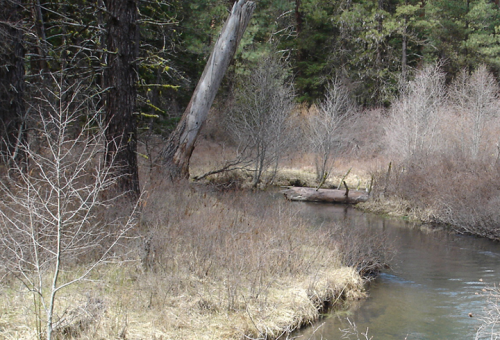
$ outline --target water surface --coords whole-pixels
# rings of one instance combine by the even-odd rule
[[[343,339],[340,330],[348,327],[347,318],[356,324],[359,331],[368,331],[369,336],[376,340],[409,339],[473,339],[480,322],[478,318],[487,302],[487,298],[484,289],[500,283],[500,244],[488,240],[467,236],[456,235],[445,230],[437,230],[413,225],[400,219],[389,219],[340,206],[307,203],[300,206],[301,214],[319,224],[329,225],[339,220],[349,228],[368,228],[374,232],[384,231],[393,242],[396,253],[392,263],[392,268],[382,273],[369,287],[369,298],[349,311],[329,316],[317,325],[302,332],[300,339]]]

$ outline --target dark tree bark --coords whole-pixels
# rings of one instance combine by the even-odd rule
[[[12,159],[19,163],[25,161],[24,153],[20,152],[19,144],[26,142],[26,135],[24,125],[26,109],[24,100],[25,88],[25,83],[24,76],[25,72],[24,63],[24,53],[22,22],[23,17],[22,13],[21,0],[0,0],[0,41],[0,133],[2,139],[0,149],[4,156],[4,160],[8,160]]]
[[[117,179],[116,192],[125,194],[132,199],[137,199],[140,193],[137,159],[137,121],[134,115],[137,93],[136,87],[137,75],[137,61],[139,45],[139,32],[137,24],[138,10],[138,0],[105,0],[107,15],[107,65],[104,72],[104,85],[107,90],[106,103],[106,117],[108,126],[106,132],[107,146],[106,161],[108,165],[112,164],[116,171]]]
[[[296,0],[295,3],[295,12],[296,26],[296,30],[297,36],[300,36],[301,33],[303,28],[303,14],[301,10],[301,0]]]
[[[295,0],[295,17],[296,23],[295,21],[296,38],[299,43],[296,53],[296,63],[300,65],[304,60],[305,52],[302,46],[303,44],[299,41],[302,39],[302,35],[304,22],[304,15],[301,8],[301,0]],[[302,68],[300,66],[296,71],[299,78],[303,76]]]
[[[240,0],[234,4],[232,11],[223,28],[191,99],[176,129],[172,132],[162,153],[162,161],[171,178],[176,180],[189,177],[189,163],[199,131],[204,123],[224,75],[234,55],[256,5],[252,1]]]
[[[49,73],[47,62],[47,53],[48,53],[46,32],[44,16],[42,12],[42,7],[39,0],[30,0],[29,4],[31,11],[31,19],[33,22],[34,31],[36,34],[36,46],[34,50],[31,65],[32,69],[32,73]]]
[[[408,39],[407,35],[408,21],[408,17],[406,14],[403,18],[403,24],[402,47],[402,52],[401,65],[402,63],[401,71],[403,82],[406,82],[407,76],[407,57]],[[408,0],[406,0],[404,5],[408,5]]]

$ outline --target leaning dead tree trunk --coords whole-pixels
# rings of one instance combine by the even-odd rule
[[[252,15],[255,6],[254,1],[240,0],[234,4],[232,11],[223,28],[201,77],[189,103],[177,127],[171,134],[161,155],[162,162],[172,179],[189,178],[189,163],[199,131],[204,123],[224,75],[235,53]]]

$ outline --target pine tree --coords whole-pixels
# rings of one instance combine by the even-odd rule
[[[498,72],[500,71],[500,9],[497,4],[484,0],[477,0],[470,3],[470,10],[465,17],[468,23],[467,38],[463,45],[467,52],[467,64],[476,69],[480,63],[484,63],[488,64]]]
[[[107,124],[106,137],[107,141],[106,156],[106,162],[117,167],[117,186],[115,190],[119,193],[126,193],[133,199],[138,199],[140,192],[137,161],[137,124],[135,116],[137,93],[136,87],[137,77],[137,59],[139,51],[139,31],[137,23],[138,10],[137,5],[137,0],[105,0],[107,19],[107,66],[104,72],[105,87],[107,91],[106,96],[106,118]]]

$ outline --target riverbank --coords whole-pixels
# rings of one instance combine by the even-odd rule
[[[157,186],[144,203],[142,220],[135,233],[122,250],[121,260],[99,268],[90,277],[91,281],[80,282],[61,291],[56,304],[57,328],[62,339],[120,338],[127,339],[207,339],[276,338],[299,327],[311,324],[320,317],[325,308],[344,308],[351,301],[365,297],[362,279],[355,269],[344,266],[340,250],[346,242],[357,243],[339,236],[331,229],[315,227],[303,220],[295,213],[293,204],[282,199],[273,199],[269,193],[250,192],[238,190],[223,192],[183,185],[165,187]],[[24,290],[14,278],[1,285],[0,320],[0,339],[35,339],[37,326],[32,295]],[[80,263],[74,270],[80,270],[84,263]]]
[[[218,296],[228,289],[229,282],[210,282],[197,278],[186,278],[184,291],[169,295],[169,279],[163,274],[150,274],[138,276],[139,270],[133,266],[112,265],[94,276],[98,282],[91,285],[78,284],[62,293],[59,298],[61,315],[65,318],[59,326],[59,339],[110,339],[114,338],[129,339],[227,339],[258,338],[275,339],[294,330],[311,324],[319,319],[325,305],[331,303],[334,309],[343,308],[353,300],[365,297],[362,280],[353,269],[345,267],[329,269],[306,276],[293,277],[283,276],[268,286],[260,296],[256,296],[248,289],[240,289],[232,299]],[[32,296],[19,291],[20,287],[2,287],[2,301],[0,308],[2,315],[0,339],[37,339]]]
[[[421,223],[432,223],[434,220],[434,212],[430,209],[424,209],[414,206],[409,202],[404,200],[392,197],[384,198],[375,198],[371,197],[368,201],[356,204],[356,208],[362,210],[376,214],[402,218],[402,219]]]

